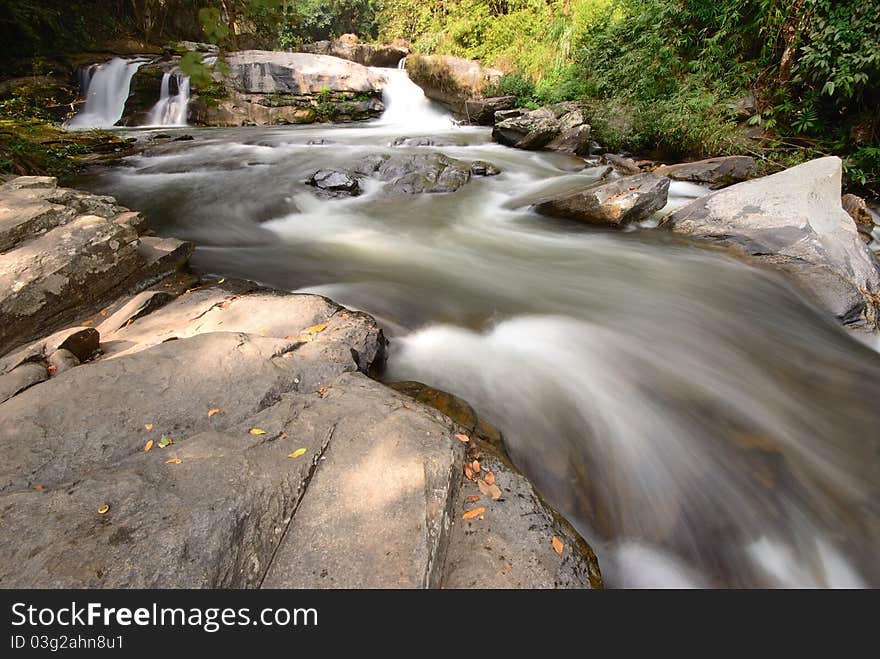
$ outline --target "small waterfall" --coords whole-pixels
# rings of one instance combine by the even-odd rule
[[[86,101],[83,110],[67,122],[66,127],[72,130],[83,130],[112,127],[122,118],[126,102],[129,96],[131,80],[139,68],[144,64],[146,60],[129,60],[115,58],[106,63],[92,66],[80,73],[80,81],[83,86],[82,91]]]
[[[162,80],[159,100],[149,113],[147,123],[152,126],[186,126],[190,96],[190,80],[188,76],[165,72]],[[172,93],[172,82],[176,88],[176,93]]]
[[[383,88],[383,99],[386,109],[381,118],[380,122],[405,130],[429,131],[433,129],[441,130],[450,128],[453,124],[450,116],[436,109],[420,87],[410,80],[405,68],[405,58],[403,58],[396,68],[370,67],[373,71],[382,75],[386,82]]]

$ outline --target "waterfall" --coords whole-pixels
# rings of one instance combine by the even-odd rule
[[[435,129],[441,130],[450,128],[453,124],[449,115],[437,109],[425,95],[423,90],[410,79],[406,70],[404,57],[396,68],[370,67],[374,71],[384,77],[383,98],[386,108],[380,122],[405,130],[409,129],[423,131]]]
[[[85,105],[82,111],[67,122],[66,127],[73,130],[83,130],[112,127],[121,119],[130,91],[131,80],[139,68],[144,64],[146,60],[129,60],[114,58],[108,62],[90,67],[81,73],[80,81],[83,86],[82,92],[85,99]]]
[[[149,113],[147,123],[153,126],[186,126],[190,94],[190,80],[187,76],[165,72],[163,76],[160,92],[160,97],[158,101]],[[176,93],[172,93],[172,81],[176,87]]]

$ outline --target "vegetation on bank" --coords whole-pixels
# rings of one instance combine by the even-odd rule
[[[880,183],[880,2],[873,0],[386,0],[380,13],[381,39],[408,38],[418,52],[451,54],[477,59],[508,72],[492,92],[516,95],[522,105],[533,106],[574,98],[589,101],[595,134],[608,148],[657,153],[669,159],[753,151],[764,158],[770,169],[829,152],[845,156],[849,181],[876,191]]]

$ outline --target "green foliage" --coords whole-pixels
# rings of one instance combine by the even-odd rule
[[[522,107],[532,107],[537,105],[536,90],[535,83],[530,79],[517,72],[506,74],[482,91],[485,96],[504,96],[511,95],[516,96],[518,105]]]

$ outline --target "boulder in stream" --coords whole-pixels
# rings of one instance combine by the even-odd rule
[[[366,176],[371,176],[387,183],[386,192],[392,194],[408,194],[454,192],[468,182],[472,175],[471,164],[442,154],[442,153],[424,153],[380,154],[365,157],[355,165],[354,171]]]
[[[860,238],[855,223],[841,206],[842,161],[832,156],[813,160],[773,175],[737,184],[699,199],[664,218],[661,225],[696,239],[730,248],[754,261],[782,271],[800,285],[804,291],[846,324],[865,324],[876,327],[880,316],[880,275],[874,257]]]
[[[584,105],[576,102],[563,102],[524,113],[501,121],[495,124],[492,134],[494,140],[507,146],[529,150],[545,149],[581,155],[588,154],[591,146],[590,127],[586,120]]]
[[[648,172],[590,186],[576,193],[554,198],[540,203],[535,207],[538,212],[547,215],[573,219],[592,224],[610,226],[619,226],[644,220],[666,205],[669,186],[669,179],[656,176]]]
[[[335,197],[342,196],[356,196],[360,194],[360,186],[357,178],[351,174],[347,172],[339,170],[319,170],[309,178],[308,183],[320,191],[327,196]]]

